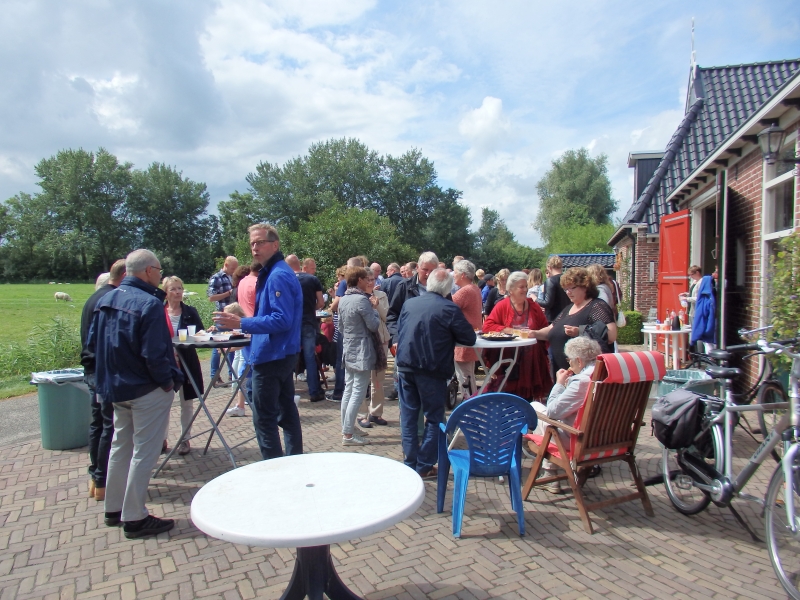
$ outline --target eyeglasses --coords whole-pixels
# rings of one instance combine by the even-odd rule
[[[250,243],[250,247],[253,248],[259,247],[267,243],[270,243],[278,241],[277,239],[259,239],[251,242]]]
[[[566,288],[565,287],[565,292],[567,293],[571,293],[575,290],[577,286],[572,286],[574,287]]]
[[[164,269],[159,266],[151,265],[146,268],[153,268],[158,270],[160,274],[163,274]]]

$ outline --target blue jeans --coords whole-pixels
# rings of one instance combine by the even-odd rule
[[[87,377],[91,398],[91,407],[92,419],[89,429],[89,449],[90,465],[87,471],[98,488],[105,488],[108,468],[108,462],[114,430],[113,420],[114,416],[113,404],[109,402],[100,402],[96,394],[94,375]]]
[[[212,351],[210,369],[211,381],[213,382],[217,373],[219,370],[221,353],[219,352],[218,348],[213,348]],[[227,356],[229,379],[233,379],[234,375],[232,365],[235,353],[232,349]]]
[[[419,473],[427,473],[438,461],[439,423],[444,422],[448,380],[423,374],[399,371],[399,397],[402,444],[405,464]],[[421,443],[419,442],[418,425],[420,409],[425,417],[425,424]]]
[[[315,350],[316,346],[317,326],[303,322],[301,332],[301,346],[306,369],[306,378],[309,395],[313,397],[321,394],[320,379],[316,364],[316,354]]]
[[[345,385],[345,370],[343,362],[343,334],[340,330],[338,340],[336,343],[336,353],[335,376],[334,394],[340,396],[344,393]]]
[[[294,386],[293,375],[297,360],[297,354],[291,354],[281,359],[253,365],[252,392],[252,408],[254,428],[263,460],[284,456],[278,427],[282,428],[287,455],[303,454],[302,432],[298,410],[294,400]]]

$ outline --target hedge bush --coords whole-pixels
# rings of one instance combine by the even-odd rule
[[[626,326],[618,330],[617,343],[621,345],[639,345],[643,344],[643,335],[641,331],[643,321],[642,314],[637,311],[622,311],[626,319]]]

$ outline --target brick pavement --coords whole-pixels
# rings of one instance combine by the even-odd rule
[[[435,484],[428,484],[424,503],[415,515],[383,532],[331,547],[342,579],[367,599],[602,598],[786,598],[773,574],[764,545],[753,542],[728,511],[713,507],[695,517],[685,517],[673,510],[661,486],[649,488],[656,517],[648,519],[639,503],[626,503],[592,515],[596,533],[590,537],[583,530],[571,496],[556,497],[535,489],[525,506],[527,535],[520,539],[506,489],[496,480],[470,481],[461,540],[451,537],[451,512],[435,513]],[[190,456],[173,458],[163,474],[151,482],[148,506],[155,514],[178,519],[174,531],[138,542],[125,539],[120,529],[104,527],[102,506],[87,497],[86,450],[46,451],[36,442],[0,447],[0,598],[105,599],[279,598],[292,572],[293,550],[246,547],[209,538],[190,523],[189,510],[192,496],[207,481],[231,468],[227,457],[216,442],[204,458],[196,444]],[[401,460],[397,402],[389,403],[384,415],[391,425],[371,430],[371,446],[345,449],[340,445],[338,405],[328,402],[312,404],[304,400],[300,405],[306,452],[359,451]],[[638,462],[645,477],[658,473],[660,455],[657,442],[643,430],[638,451]],[[589,497],[597,497],[598,487],[618,490],[629,483],[616,465],[586,485]],[[250,418],[223,419],[224,432],[234,444],[253,435]],[[764,525],[757,506],[737,500],[737,508],[760,535]],[[241,465],[260,459],[254,441],[235,451]],[[765,469],[747,491],[762,496],[769,473]],[[214,391],[210,404],[217,413],[224,404],[223,391]],[[174,407],[170,434],[173,441],[179,432],[179,411]],[[755,445],[742,438],[739,450],[745,455]],[[247,506],[231,506],[229,510],[247,510]]]

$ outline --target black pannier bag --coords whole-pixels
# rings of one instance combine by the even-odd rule
[[[694,439],[701,430],[704,407],[702,396],[685,389],[677,389],[655,400],[651,415],[654,435],[665,448],[672,449],[678,449],[691,446]]]

